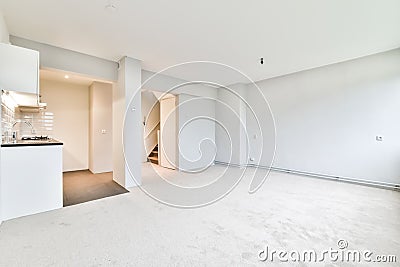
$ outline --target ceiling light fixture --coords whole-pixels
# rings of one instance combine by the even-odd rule
[[[117,7],[115,3],[112,2],[114,1],[109,1],[107,5],[105,6],[105,10],[110,13],[114,13],[117,9]]]
[[[65,75],[64,77],[65,79],[69,79],[69,75]]]

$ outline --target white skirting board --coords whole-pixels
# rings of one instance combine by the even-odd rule
[[[280,168],[278,167],[268,167],[259,165],[251,164],[240,165],[223,162],[215,161],[215,164],[237,167],[241,168],[245,168],[249,167],[267,169],[274,171],[288,173],[300,175],[310,177],[337,181],[350,183],[368,186],[386,189],[400,191],[400,184],[387,183],[383,182],[366,180],[353,178],[342,177],[327,175],[312,173],[294,170]]]

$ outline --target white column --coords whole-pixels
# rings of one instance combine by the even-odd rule
[[[141,184],[141,162],[142,144],[141,99],[141,61],[134,59],[125,57],[120,60],[120,64],[118,72],[118,81],[113,90],[113,165],[114,170],[113,175],[113,179],[118,183],[126,188],[134,187]]]

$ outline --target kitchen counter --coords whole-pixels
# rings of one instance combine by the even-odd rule
[[[61,208],[63,205],[63,195],[62,154],[63,146],[60,142],[52,140],[32,140],[30,141],[18,142],[15,144],[3,144],[1,148],[1,189],[1,199],[0,203],[1,207],[1,216],[3,221],[24,216]]]
[[[19,140],[15,142],[1,144],[1,147],[10,147],[29,146],[42,146],[59,145],[63,145],[63,143],[57,140],[53,139],[49,139],[47,140]]]

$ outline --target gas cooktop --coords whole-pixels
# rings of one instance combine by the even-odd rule
[[[22,140],[26,141],[30,140],[28,141],[35,140],[47,140],[51,139],[47,136],[30,136],[28,137],[22,137],[21,141]]]
[[[38,146],[57,145],[63,145],[63,143],[57,140],[50,138],[47,136],[25,136],[19,140],[18,140],[7,143],[3,143],[2,142],[1,147],[10,147],[29,146]]]

